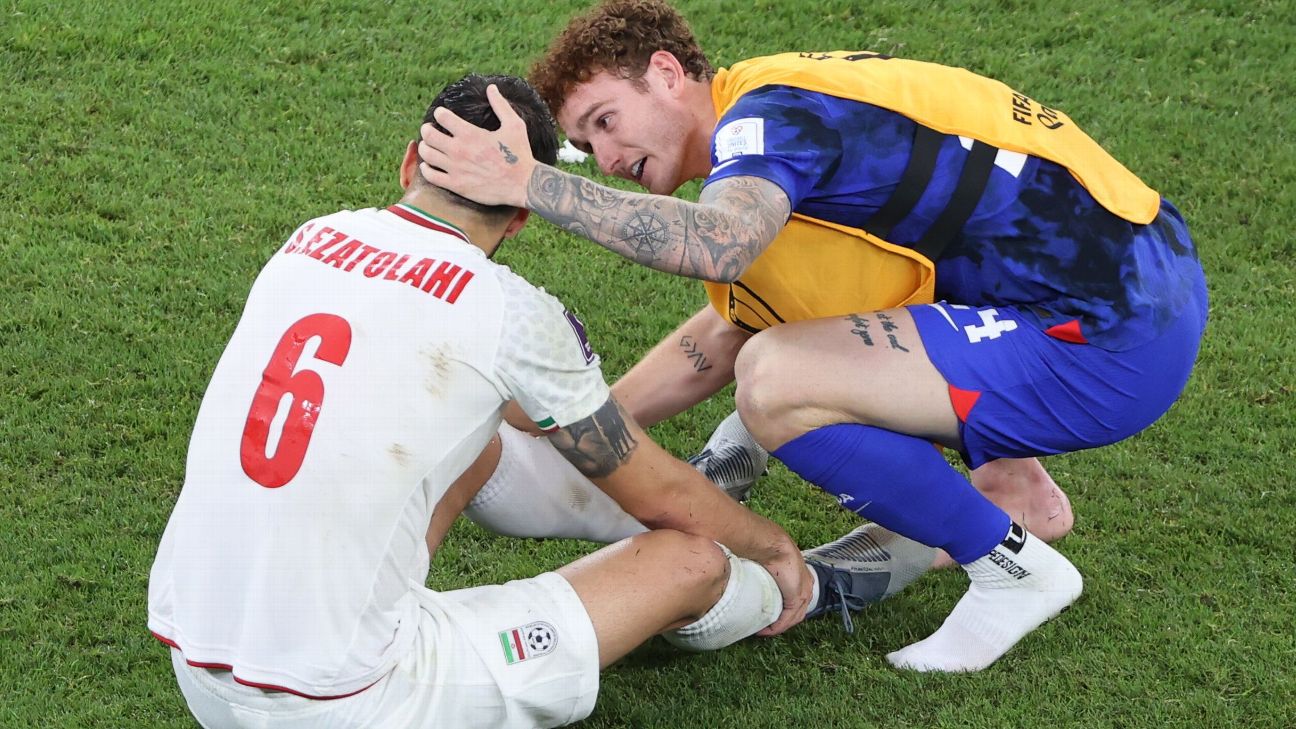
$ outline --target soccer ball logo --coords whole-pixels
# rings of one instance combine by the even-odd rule
[[[510,665],[549,654],[554,650],[557,640],[556,630],[551,624],[537,621],[524,626],[502,631],[498,634],[502,649],[505,663]]]
[[[556,643],[556,631],[550,624],[543,622],[528,624],[524,630],[524,638],[532,656],[536,656],[546,654],[552,651]]]

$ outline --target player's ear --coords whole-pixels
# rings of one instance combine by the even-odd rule
[[[414,175],[419,174],[418,166],[421,161],[418,152],[418,140],[411,140],[408,145],[399,169],[399,179],[400,185],[403,190],[407,190],[412,182]]]
[[[512,238],[524,227],[529,218],[530,210],[525,208],[519,208],[517,212],[509,222],[504,232],[504,238]]]
[[[673,91],[678,89],[686,78],[684,70],[678,59],[670,51],[658,50],[651,55],[647,66],[663,83],[665,87]]]

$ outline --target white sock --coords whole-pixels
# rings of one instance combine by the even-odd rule
[[[811,609],[815,608],[818,604],[820,596],[820,583],[817,570],[813,569],[809,569],[812,579],[812,592],[809,604]]]
[[[605,543],[612,543],[648,530],[622,509],[615,501],[584,476],[561,455],[546,438],[535,437],[502,423],[499,432],[502,448],[499,466],[464,511],[464,515],[484,528],[506,536],[548,538],[573,538]]]
[[[1007,539],[985,556],[963,567],[970,577],[970,587],[940,628],[927,638],[888,655],[887,659],[896,667],[921,671],[976,671],[988,667],[1028,633],[1069,606],[1082,592],[1082,577],[1070,562],[1044,542],[1013,523]]]
[[[758,563],[736,557],[722,545],[718,545],[725,553],[730,563],[730,575],[724,592],[711,609],[695,622],[663,634],[667,641],[680,648],[692,651],[716,650],[732,644],[772,624],[782,612],[782,597],[774,578]]]

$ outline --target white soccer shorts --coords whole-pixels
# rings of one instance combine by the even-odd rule
[[[268,692],[235,683],[229,672],[188,666],[178,650],[172,650],[173,667],[189,708],[206,729],[232,727],[266,729],[314,729],[324,727],[423,727],[506,728],[554,727],[581,720],[591,714],[597,697],[599,672],[597,638],[587,612],[570,584],[556,573],[546,573],[530,579],[441,593],[416,586],[422,608],[419,634],[412,649],[391,672],[369,688],[346,698],[324,700],[310,699],[283,692]]]

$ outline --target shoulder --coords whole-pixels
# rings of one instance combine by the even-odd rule
[[[507,306],[513,307],[520,306],[537,306],[545,309],[562,308],[561,302],[542,287],[537,286],[513,271],[507,266],[490,262],[489,265],[492,276],[499,286],[502,297],[505,301]]]
[[[744,94],[723,114],[717,126],[717,138],[721,127],[733,120],[756,117],[766,120],[773,129],[782,128],[793,134],[796,130],[817,128],[843,130],[877,125],[899,115],[895,112],[864,101],[836,96],[831,94],[790,85],[768,85],[754,89]]]
[[[494,271],[500,290],[505,328],[526,334],[525,339],[531,343],[567,341],[574,332],[581,341],[583,347],[587,346],[583,326],[557,297],[512,271],[508,267],[494,264]]]
[[[841,134],[843,126],[857,126],[867,115],[871,105],[793,86],[771,85],[754,89],[740,97],[719,119],[713,137],[713,147],[718,152],[726,151],[735,144],[760,147],[785,148],[794,151],[806,148],[806,144],[840,146],[832,141]],[[751,153],[738,148],[735,153]]]
[[[758,116],[771,119],[799,118],[806,114],[823,114],[835,99],[829,95],[791,85],[774,84],[761,86],[742,94],[722,116],[722,121],[743,116]]]
[[[753,173],[749,166],[761,163],[750,160],[760,158],[784,160],[798,169],[810,169],[831,165],[843,148],[840,117],[843,112],[834,109],[834,105],[843,101],[824,94],[793,86],[772,85],[756,88],[746,93],[719,119],[712,141],[713,163],[718,166],[736,158],[747,157],[747,173]]]

